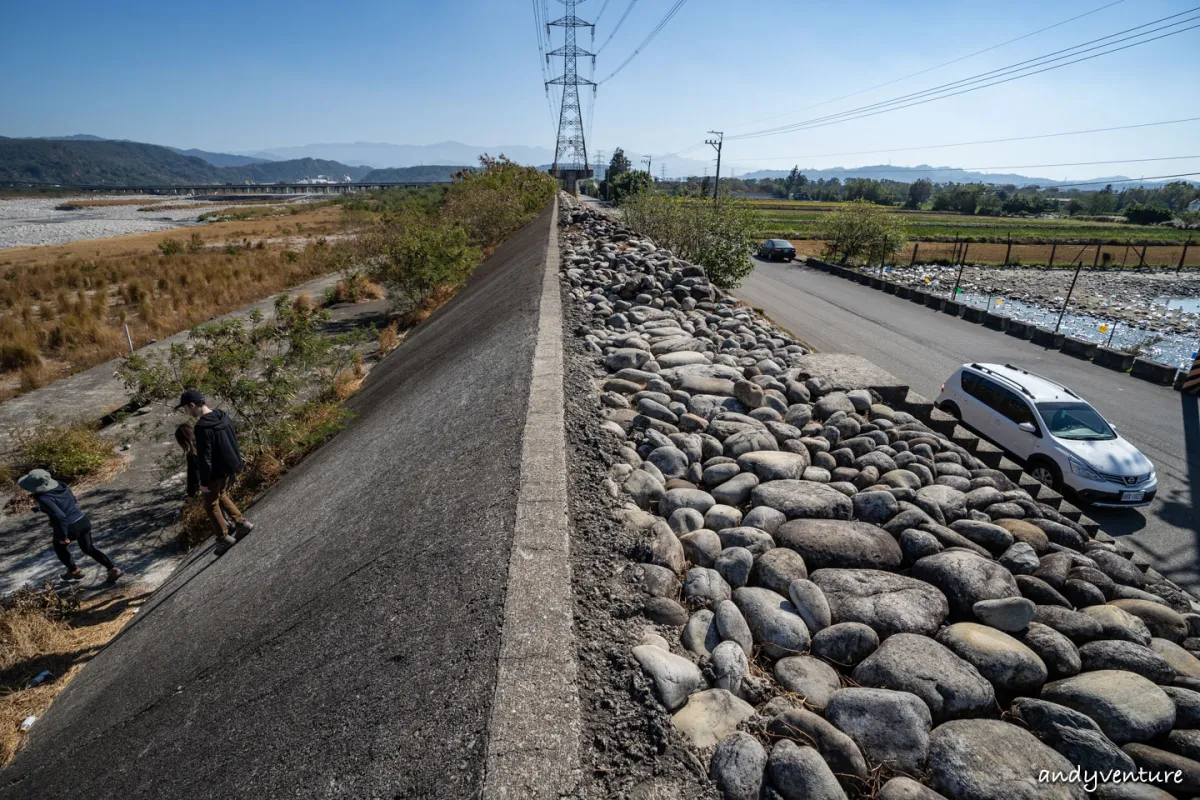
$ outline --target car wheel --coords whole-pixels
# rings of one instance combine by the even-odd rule
[[[1028,469],[1030,476],[1039,482],[1057,492],[1062,492],[1062,478],[1060,469],[1052,462],[1046,459],[1037,459],[1029,462]]]
[[[957,420],[961,422],[962,418],[961,412],[958,406],[953,401],[944,401],[939,409],[948,414]]]

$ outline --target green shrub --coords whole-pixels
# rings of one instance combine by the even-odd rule
[[[483,155],[480,170],[459,172],[446,194],[439,213],[446,224],[458,226],[465,230],[470,244],[482,248],[497,246],[538,215],[553,198],[557,189],[557,182],[547,174],[530,167],[520,166],[502,157],[496,160]]]
[[[363,236],[361,242],[364,251],[367,277],[385,287],[395,302],[402,307],[419,307],[440,288],[461,286],[479,262],[481,254],[478,248],[469,243],[467,233],[462,227],[448,225],[443,222],[412,216],[404,219],[395,219],[378,226]]]
[[[904,247],[906,240],[904,225],[898,216],[885,209],[861,200],[856,200],[844,204],[836,210],[825,214],[819,223],[820,237],[826,241],[826,256],[833,258],[841,258],[842,262],[860,260],[869,265],[881,263],[892,258]]]
[[[198,232],[193,232],[189,240],[187,247],[187,251],[192,254],[201,252],[204,248],[204,240]]]
[[[163,255],[169,257],[180,253],[184,251],[184,244],[177,239],[167,237],[156,246]]]
[[[1135,203],[1124,208],[1121,212],[1131,224],[1152,225],[1170,221],[1173,217],[1172,212],[1164,206],[1158,205],[1147,205]]]
[[[753,269],[752,252],[757,215],[751,206],[724,198],[716,202],[705,199],[675,197],[657,193],[644,192],[627,196],[622,206],[625,223],[681,257],[704,267],[709,278],[714,284],[723,288],[734,288]]]
[[[43,415],[34,426],[14,429],[11,434],[14,445],[15,456],[11,472],[23,474],[33,469],[45,469],[58,480],[69,482],[98,473],[112,457],[113,445],[99,436],[97,427],[90,422],[79,420],[59,423],[53,416]]]

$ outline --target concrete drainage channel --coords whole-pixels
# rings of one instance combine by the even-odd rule
[[[1058,496],[892,377],[860,358],[815,354],[708,283],[704,273],[593,210],[563,201],[564,318],[572,334],[564,343],[573,568],[582,724],[582,796],[776,798],[1083,798],[1083,784],[1038,782],[1042,770],[1181,770],[1182,784],[1159,779],[1164,795],[1143,786],[1110,784],[1094,791],[1100,799],[1193,795],[1200,788],[1200,619],[1194,600]]]
[[[948,314],[1018,338],[1030,340],[1037,345],[1057,350],[1100,366],[1157,384],[1181,389],[1187,373],[1175,367],[1060,333],[952,300],[933,293],[894,283],[856,269],[841,266],[810,257],[805,261],[808,265],[836,276],[842,277]]]

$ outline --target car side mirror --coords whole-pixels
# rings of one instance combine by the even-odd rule
[[[1033,424],[1029,422],[1023,422],[1018,425],[1019,429],[1027,433],[1032,434],[1036,434],[1037,430]]]

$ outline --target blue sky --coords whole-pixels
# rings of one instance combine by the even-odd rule
[[[538,65],[532,2],[263,1],[187,3],[58,0],[6,3],[0,136],[84,133],[224,152],[320,142],[373,141],[421,145],[450,139],[481,145],[515,143],[554,147],[551,122]],[[1190,8],[1185,2],[1129,0],[1060,28],[897,84],[808,111],[797,110],[915,72],[1105,5],[1107,0],[976,2],[833,2],[689,0],[653,43],[597,94],[591,149],[668,153],[702,140],[710,127],[739,133],[886,100],[1102,36]],[[1200,154],[1200,123],[1048,140],[911,152],[890,149],[1200,116],[1200,33],[1199,29],[1141,47],[993,88],[868,119],[726,145],[727,169],[853,166],[872,163],[1001,166]],[[598,62],[597,73],[604,76],[630,53],[671,6],[671,0],[639,0]],[[1015,170],[1055,178],[1200,171],[1199,160]],[[607,38],[629,0],[610,0],[597,26],[597,45]],[[605,0],[589,0],[578,7],[585,20],[596,16]],[[818,156],[862,150],[880,152],[853,156]],[[790,116],[756,125],[752,121],[789,112]],[[561,14],[562,4],[549,0],[551,17]]]

